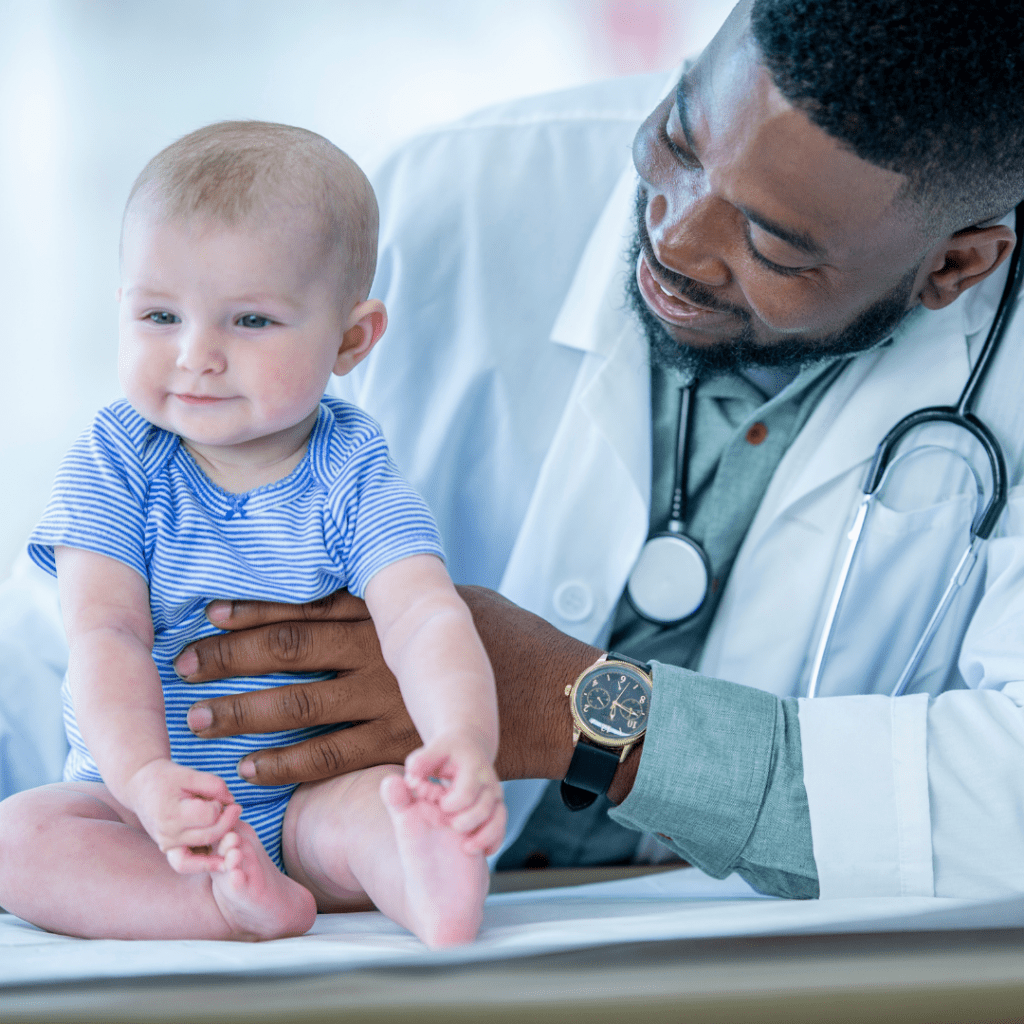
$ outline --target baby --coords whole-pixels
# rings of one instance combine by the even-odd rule
[[[29,541],[32,558],[57,576],[71,657],[65,687],[65,720],[71,748],[64,782],[15,795],[0,805],[0,906],[46,929],[85,937],[266,939],[305,933],[317,914],[373,904],[433,947],[471,941],[478,930],[488,883],[485,856],[499,848],[506,814],[493,764],[499,736],[492,670],[468,612],[443,567],[438,531],[422,499],[398,476],[375,422],[348,403],[322,397],[331,374],[345,375],[369,353],[387,327],[383,303],[367,299],[376,259],[377,207],[370,185],[356,165],[326,139],[302,129],[259,122],[230,122],[202,128],[166,148],[145,167],[129,195],[122,230],[119,369],[126,399],[102,410],[65,459],[42,521]],[[197,740],[185,724],[195,693],[174,674],[173,659],[185,644],[216,631],[204,613],[213,598],[309,602],[344,587],[364,599],[423,744],[400,766],[385,766],[297,787],[260,788],[238,777],[234,765],[266,737]],[[229,680],[203,697],[292,681],[283,677]],[[306,729],[281,737],[288,744],[317,733]]]

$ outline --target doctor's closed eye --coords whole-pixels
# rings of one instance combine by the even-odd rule
[[[698,168],[702,165],[697,158],[688,148],[684,148],[675,142],[669,134],[668,126],[671,115],[671,110],[659,127],[658,135],[661,142],[683,166],[690,168]]]
[[[689,168],[698,168],[702,166],[699,160],[689,148],[685,148],[673,140],[669,133],[669,124],[671,120],[672,109],[670,109],[664,120],[660,123],[658,133],[659,139],[682,166]],[[745,225],[744,240],[750,255],[760,264],[776,274],[783,276],[795,276],[810,268],[805,266],[791,267],[778,264],[764,256],[753,244],[751,229],[751,224],[748,220]]]
[[[754,246],[752,236],[751,225],[748,220],[745,225],[744,238],[750,255],[759,263],[775,273],[784,276],[795,276],[809,269],[807,266],[790,267],[778,264],[768,259]]]

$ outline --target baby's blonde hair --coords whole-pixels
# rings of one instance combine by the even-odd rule
[[[210,216],[232,225],[284,206],[307,208],[322,226],[325,252],[338,251],[347,262],[347,275],[356,299],[365,299],[374,275],[377,251],[378,209],[372,188],[360,168],[341,150],[319,134],[297,127],[253,120],[220,122],[205,126],[175,141],[150,160],[132,186],[123,215],[128,217],[137,198],[153,200],[168,217]]]

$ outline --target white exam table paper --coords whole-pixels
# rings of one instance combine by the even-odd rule
[[[618,943],[694,938],[1015,927],[1024,926],[1024,895],[994,902],[937,898],[874,898],[792,901],[760,896],[735,875],[718,882],[689,867],[643,877],[582,886],[492,895],[487,901],[483,927],[475,944],[451,950],[429,952],[415,937],[379,913],[320,915],[311,931],[302,937],[263,942],[81,940],[44,932],[10,915],[0,915],[0,986],[145,976],[192,975],[297,975],[375,967],[446,965],[501,959]]]

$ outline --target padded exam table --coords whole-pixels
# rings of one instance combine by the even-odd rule
[[[432,953],[379,913],[321,916],[309,935],[265,943],[85,941],[52,935],[0,914],[0,1022],[167,1022],[474,1021],[589,1022],[848,1021],[951,1022],[1024,1020],[1024,896],[989,902],[925,898],[793,901],[759,897],[735,876],[719,882],[685,869],[589,869],[512,873],[495,876],[479,941],[457,950]]]

